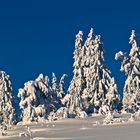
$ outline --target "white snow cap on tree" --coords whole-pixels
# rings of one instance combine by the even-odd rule
[[[116,53],[115,58],[115,60],[119,60],[117,59],[121,57],[124,55],[122,51],[118,51],[120,52]]]
[[[78,113],[78,111],[85,111],[86,113],[90,113],[94,112],[99,113],[99,109],[103,107],[103,105],[107,105],[106,96],[106,95],[114,96],[107,102],[110,102],[110,106],[114,106],[111,108],[113,112],[113,110],[117,109],[120,103],[120,98],[118,90],[116,85],[114,81],[112,82],[111,72],[108,69],[103,63],[104,61],[102,44],[100,35],[94,35],[93,32],[93,28],[91,28],[91,29],[85,42],[86,43],[82,43],[83,39],[82,38],[83,33],[80,30],[79,32],[76,36],[75,44],[74,57],[74,62],[73,66],[74,68],[73,72],[74,74],[68,90],[68,95],[66,95],[66,98],[64,98],[67,103],[67,107],[69,108],[69,116],[76,117]],[[111,95],[109,93],[107,92],[111,92]],[[111,87],[112,85],[112,89],[110,89]]]
[[[7,75],[4,71],[0,71],[0,125],[1,125],[5,127],[10,126],[8,125],[12,125],[16,123],[16,116],[14,99],[12,93],[12,86],[9,75]]]
[[[134,30],[132,30],[131,37],[130,35],[129,42],[132,46],[132,47],[129,53],[128,54],[126,53],[123,57],[123,61],[121,65],[121,71],[125,72],[126,78],[126,79],[123,91],[123,109],[128,112],[133,113],[139,110],[140,106],[140,50],[137,39],[137,36]]]

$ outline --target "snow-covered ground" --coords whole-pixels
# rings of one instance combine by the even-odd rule
[[[108,140],[139,140],[140,134],[139,129],[140,131],[140,118],[138,118],[134,121],[130,121],[130,116],[129,114],[127,115],[119,115],[114,118],[120,120],[120,116],[122,118],[121,121],[115,122],[111,124],[103,124],[104,117],[102,116],[95,116],[83,119],[66,119],[53,122],[35,123],[26,125],[21,123],[13,127],[9,130],[7,132],[7,136],[1,136],[0,139],[5,140],[32,140],[30,139],[37,140],[85,140],[83,139],[92,140],[103,140],[101,139]],[[21,137],[18,135],[22,135]]]

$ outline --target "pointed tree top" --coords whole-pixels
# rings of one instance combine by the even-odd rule
[[[82,36],[83,34],[84,33],[80,30],[78,34]]]
[[[92,38],[94,30],[92,29],[94,28],[91,28],[89,33],[88,36],[90,38]]]
[[[53,71],[52,73],[52,77],[55,77],[55,73]]]
[[[91,43],[93,36],[93,28],[91,28],[86,41],[85,42],[86,47],[87,46]]]
[[[39,75],[36,79],[35,81],[39,81],[43,80],[44,77],[42,73],[40,74]]]
[[[94,43],[96,44],[100,44],[101,42],[101,36],[100,35],[96,35],[95,38]]]
[[[56,79],[55,73],[52,72],[52,83],[58,82],[57,81],[57,77]]]
[[[69,76],[67,74],[63,74],[60,80],[59,85],[60,87],[62,83],[63,84],[64,84],[64,80],[66,76]]]
[[[39,78],[42,79],[44,78],[42,77],[44,77],[42,73],[40,75],[39,73]]]
[[[76,38],[82,38],[83,34],[84,33],[80,30],[76,36]]]
[[[137,46],[137,36],[135,30],[132,30],[131,35],[129,39],[129,43],[133,45]]]
[[[78,48],[82,46],[82,44],[83,38],[82,40],[83,32],[81,31],[80,30],[76,36],[75,43],[75,47]]]
[[[64,80],[65,77],[69,75],[66,74],[63,74],[61,78],[61,80]]]

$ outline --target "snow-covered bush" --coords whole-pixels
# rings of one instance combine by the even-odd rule
[[[121,66],[121,71],[123,71],[125,73],[126,77],[126,79],[123,91],[123,107],[124,111],[128,112],[133,113],[139,110],[140,106],[140,50],[137,39],[137,36],[134,30],[132,30],[131,37],[130,35],[129,42],[132,46],[132,47],[129,53],[128,53],[123,54],[122,52],[121,58],[123,58],[123,60]]]
[[[12,86],[9,75],[7,75],[4,71],[0,71],[0,124],[2,129],[8,129],[6,128],[10,125],[12,125],[16,123],[16,115],[14,99],[12,93]]]
[[[51,112],[55,112],[62,106],[61,101],[62,97],[65,95],[64,88],[64,77],[67,75],[63,75],[61,78],[59,85],[57,85],[57,81],[56,77],[54,73],[52,73],[52,87],[50,86],[48,76],[43,76],[45,75],[41,74],[33,81],[28,81],[28,82],[24,84],[24,87],[19,89],[18,97],[22,98],[21,99],[20,104],[20,108],[22,109],[21,120],[24,122],[36,121],[40,121],[46,119],[48,119]]]

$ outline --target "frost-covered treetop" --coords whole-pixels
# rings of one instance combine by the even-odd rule
[[[115,59],[117,60],[119,58],[123,58],[123,61],[121,67],[121,71],[124,71],[126,75],[134,73],[136,72],[137,73],[136,71],[139,71],[135,69],[137,69],[139,67],[140,63],[140,49],[138,45],[137,36],[134,30],[132,30],[131,37],[130,35],[129,42],[132,46],[132,47],[129,54],[128,53],[124,53],[121,51],[120,50],[117,54],[116,52]],[[137,68],[136,67],[137,65]]]
[[[90,41],[94,41],[91,39],[93,39],[93,35],[94,31],[93,28],[91,28],[86,41],[85,42],[85,46],[88,47],[92,42]]]
[[[94,44],[101,44],[101,36],[100,35],[96,35],[95,37]]]
[[[12,90],[11,81],[9,79],[9,75],[7,75],[4,71],[0,71],[0,80],[1,88],[5,91]],[[6,83],[7,80],[9,84]],[[7,86],[8,86],[8,87],[7,88]]]
[[[76,35],[75,46],[76,47],[83,45],[82,44],[83,38],[82,40],[83,32],[82,31],[78,31],[80,32]]]
[[[135,30],[132,30],[131,35],[129,39],[129,43],[133,45],[137,46],[137,36]]]

